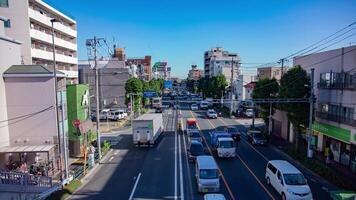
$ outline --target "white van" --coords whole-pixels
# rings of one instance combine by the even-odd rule
[[[204,196],[204,200],[226,200],[225,196],[222,194],[214,193],[212,194],[205,194]]]
[[[294,199],[303,200],[311,200],[313,197],[310,188],[307,183],[307,181],[303,175],[298,169],[288,162],[284,160],[272,160],[267,163],[265,177],[268,185],[272,185],[275,189],[282,197],[283,200],[296,200]]]
[[[198,187],[198,191],[202,193],[213,192],[217,192],[220,190],[219,171],[216,163],[213,157],[211,156],[197,156],[195,170],[197,183]]]
[[[109,117],[107,117],[111,120],[115,120],[116,121],[120,120],[124,118],[123,113],[122,111],[118,110],[113,110],[115,111],[111,111]]]

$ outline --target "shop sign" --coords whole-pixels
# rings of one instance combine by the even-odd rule
[[[315,121],[313,124],[313,130],[321,133],[324,135],[329,136],[331,137],[347,143],[350,143],[351,139],[351,131],[346,129],[341,128],[327,124],[325,124]]]

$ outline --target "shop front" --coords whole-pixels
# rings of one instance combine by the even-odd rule
[[[355,133],[352,133],[353,129],[347,129],[334,126],[330,124],[327,124],[315,121],[313,125],[313,129],[314,133],[316,148],[320,153],[322,153],[326,160],[331,162],[335,162],[341,165],[350,168],[356,174],[356,156],[355,154],[356,150]]]

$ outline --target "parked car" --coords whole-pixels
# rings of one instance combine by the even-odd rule
[[[254,114],[254,112],[252,108],[250,109],[246,109],[244,113],[245,117],[252,118]]]
[[[192,140],[190,144],[188,150],[187,148],[188,158],[190,162],[195,162],[197,156],[200,156],[205,154],[204,149],[202,142],[196,140]]]
[[[212,119],[216,119],[217,118],[217,114],[213,109],[209,109],[206,113],[207,117]]]
[[[283,200],[292,200],[296,199],[301,200],[309,200],[313,199],[311,190],[307,183],[307,181],[302,173],[298,169],[288,162],[284,160],[271,160],[267,163],[265,177],[268,185],[270,185],[281,195]]]
[[[103,109],[99,114],[100,118],[98,119],[103,120],[107,120],[109,117],[110,113],[110,109]]]
[[[213,193],[211,194],[205,194],[204,196],[204,200],[226,200],[225,196],[223,194]]]
[[[110,113],[108,117],[108,119],[112,120],[117,121],[124,118],[124,117],[121,111],[117,110],[113,111],[110,111]]]
[[[162,113],[163,111],[164,110],[160,107],[159,107],[155,109],[155,113]]]
[[[240,132],[237,128],[233,126],[229,126],[228,128],[227,126],[227,131],[230,135],[231,133],[231,136],[234,140],[239,141],[240,141],[241,137],[241,133]]]
[[[197,104],[193,104],[190,106],[192,111],[197,110],[199,109]]]
[[[265,145],[267,141],[266,140],[262,133],[260,132],[262,131],[255,130],[251,130],[247,132],[247,138],[250,143],[254,145]]]

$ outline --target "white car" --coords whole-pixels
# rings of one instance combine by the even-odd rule
[[[208,106],[208,102],[204,101],[201,101],[200,104],[200,108],[203,109],[208,109],[209,104]]]
[[[197,110],[199,109],[197,104],[193,104],[192,103],[191,108],[192,111]]]
[[[111,111],[109,117],[108,115],[108,119],[112,120],[117,121],[124,118],[122,111],[118,110],[114,110],[116,111]]]
[[[225,196],[223,194],[213,193],[211,194],[205,194],[204,196],[204,200],[226,200]]]
[[[108,119],[110,114],[110,110],[108,109],[103,109],[99,114],[99,119],[102,120],[107,120]]]
[[[210,109],[206,112],[207,117],[212,119],[216,119],[217,118],[217,114],[214,110]]]
[[[284,160],[272,160],[267,163],[265,177],[268,185],[270,185],[275,188],[276,191],[281,195],[283,200],[309,200],[313,199],[311,190],[304,176],[298,169],[288,162]]]
[[[253,109],[246,109],[245,114],[246,117],[251,118],[253,117],[254,113]]]

